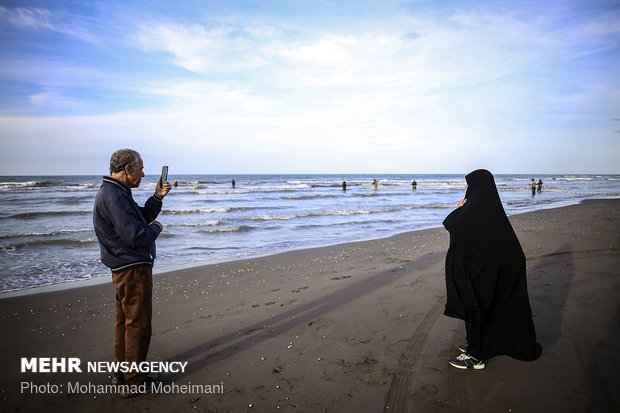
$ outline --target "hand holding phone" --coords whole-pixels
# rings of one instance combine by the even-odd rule
[[[166,196],[169,192],[171,189],[171,185],[167,182],[168,174],[168,166],[163,166],[162,171],[159,182],[157,183],[155,192],[158,196],[162,198]]]

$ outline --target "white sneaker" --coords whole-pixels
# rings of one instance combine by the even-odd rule
[[[462,369],[481,369],[485,368],[485,363],[482,361],[477,359],[470,355],[466,352],[464,352],[458,356],[454,358],[449,358],[448,360],[450,365],[457,368]]]

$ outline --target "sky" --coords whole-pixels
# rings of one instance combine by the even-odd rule
[[[600,0],[497,1],[239,0],[190,1],[186,0],[2,0],[0,6],[0,175],[107,174],[111,152],[127,146],[141,153],[147,173],[158,174],[162,164],[169,165],[171,174],[403,173],[465,173],[483,167],[495,173],[620,173],[620,1]]]

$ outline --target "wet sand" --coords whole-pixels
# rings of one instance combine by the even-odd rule
[[[164,375],[166,383],[221,385],[224,393],[202,394],[180,392],[144,395],[126,400],[115,394],[68,393],[68,383],[108,384],[108,373],[20,373],[20,357],[79,357],[82,362],[111,360],[114,317],[114,290],[111,283],[0,299],[0,327],[8,339],[1,344],[0,411],[7,412],[63,411],[234,412],[313,411],[344,412],[446,412],[619,411],[620,405],[614,370],[620,363],[620,251],[620,200],[593,200],[577,205],[512,216],[511,220],[527,256],[530,298],[539,341],[543,347],[542,357],[534,362],[521,362],[505,357],[493,358],[482,371],[460,371],[449,366],[446,359],[457,354],[464,337],[463,322],[442,316],[445,296],[444,263],[449,234],[442,228],[411,232],[384,239],[294,251],[260,258],[182,269],[155,276],[153,333],[149,361],[189,361],[185,373]],[[57,385],[63,393],[20,391],[22,383],[33,383],[41,390]]]

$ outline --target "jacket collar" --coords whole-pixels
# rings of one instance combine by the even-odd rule
[[[103,182],[119,186],[122,189],[131,194],[131,189],[129,188],[119,181],[109,176],[104,176],[103,178]]]

